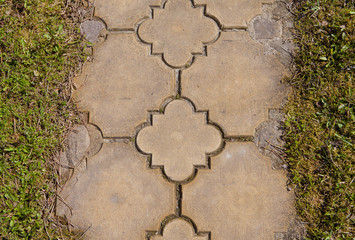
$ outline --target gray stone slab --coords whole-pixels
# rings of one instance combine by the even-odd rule
[[[102,21],[96,20],[86,20],[80,25],[81,31],[81,33],[89,42],[94,43],[98,38],[101,32],[105,27],[105,25]]]

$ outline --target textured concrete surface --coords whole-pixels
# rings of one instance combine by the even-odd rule
[[[224,27],[231,28],[242,27],[246,27],[248,22],[254,17],[262,12],[262,3],[273,3],[273,0],[237,0],[239,1],[233,0],[195,0],[195,4],[207,4],[207,13],[217,18]]]
[[[106,23],[109,29],[119,28],[124,29],[133,29],[137,22],[145,17],[149,16],[150,12],[150,6],[159,6],[165,1],[163,0],[109,0],[88,0],[93,3],[95,7],[95,15],[103,19]]]
[[[157,8],[152,10],[154,18],[143,22],[139,29],[139,35],[145,42],[152,43],[152,52],[156,54],[162,54],[165,61],[172,66],[179,67],[183,66],[191,62],[192,54],[199,55],[204,55],[204,45],[205,45],[216,40],[219,35],[219,29],[215,21],[203,15],[204,7],[193,8],[190,1],[183,0],[167,1],[164,9]]]
[[[130,144],[118,143],[105,144],[99,153],[93,157],[88,159],[86,169],[76,172],[71,181],[61,194],[61,197],[65,203],[71,207],[71,211],[62,202],[58,207],[57,214],[66,216],[75,226],[77,230],[87,231],[85,235],[88,239],[144,239],[146,230],[153,229],[157,229],[164,218],[166,214],[173,211],[174,187],[165,181],[161,176],[159,170],[146,169],[146,161],[145,157],[140,156]]]
[[[291,202],[292,194],[285,191],[285,185],[286,179],[282,172],[272,171],[268,160],[258,153],[253,143],[228,143],[222,153],[211,160],[211,171],[202,171],[195,180],[183,187],[183,194],[182,213],[192,218],[200,228],[210,230],[213,234],[213,240],[242,240],[273,239],[274,232],[279,232],[286,231],[289,223],[288,219],[293,212]]]
[[[133,34],[118,34],[108,36],[107,40],[101,45],[94,49],[94,59],[93,63],[89,63],[84,66],[83,73],[79,78],[75,79],[75,83],[78,88],[74,95],[80,110],[89,111],[90,121],[100,127],[104,137],[127,136],[131,136],[136,126],[144,122],[146,118],[146,114],[147,110],[157,109],[164,99],[172,95],[174,86],[174,71],[170,69],[159,59],[148,56],[148,47],[138,42]]]
[[[216,43],[209,47],[208,57],[198,59],[191,68],[186,69],[182,74],[182,95],[192,100],[196,105],[199,110],[209,110],[211,121],[218,123],[225,131],[227,135],[253,135],[257,125],[266,120],[268,116],[268,109],[278,107],[286,94],[285,87],[280,83],[286,72],[284,68],[273,55],[263,55],[263,46],[253,41],[246,32],[224,32]]]
[[[84,125],[76,127],[68,140],[68,149],[62,160],[62,165],[69,165],[70,172],[68,181],[58,189],[57,215],[64,217],[73,230],[84,232],[83,239],[122,240],[290,240],[299,233],[294,220],[293,193],[287,190],[286,166],[282,159],[281,122],[282,115],[279,109],[287,94],[287,89],[281,82],[288,70],[292,47],[289,41],[292,23],[287,16],[287,2],[267,0],[145,0],[92,0],[95,10],[91,20],[82,24],[84,35],[94,43],[93,54],[74,81],[74,98],[84,117]],[[91,22],[93,18],[101,23]]]
[[[163,115],[153,115],[152,123],[152,127],[148,127],[143,129],[138,133],[137,140],[138,147],[144,152],[152,154],[152,166],[162,166],[166,175],[174,181],[183,181],[193,175],[195,166],[207,167],[208,165],[206,154],[217,150],[222,145],[222,137],[219,131],[213,125],[207,125],[206,113],[195,113],[187,101],[179,100],[175,100],[167,106]]]

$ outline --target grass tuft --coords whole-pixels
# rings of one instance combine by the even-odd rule
[[[81,40],[76,21],[73,7],[79,1],[45,0],[0,0],[0,223],[0,239],[46,239],[50,236],[55,236],[57,227],[51,220],[51,216],[55,203],[56,166],[53,160],[56,153],[60,148],[65,131],[69,125],[74,108],[70,100],[71,93],[70,76],[84,58],[81,48]]]
[[[355,10],[353,1],[325,0],[307,0],[299,3],[295,21],[296,33],[295,39],[298,46],[298,50],[295,60],[296,74],[289,81],[293,87],[293,92],[286,107],[286,145],[287,157],[297,198],[296,206],[299,215],[306,224],[307,228],[307,239],[355,239],[355,217],[354,213],[355,193],[354,124],[355,119],[353,83],[355,67]]]

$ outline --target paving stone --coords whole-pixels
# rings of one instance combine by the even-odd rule
[[[147,114],[147,110],[155,110],[159,108],[164,99],[173,94],[174,84],[174,71],[168,68],[160,59],[149,56],[149,47],[143,44],[139,43],[134,34],[116,34],[114,35],[109,35],[105,43],[94,48],[94,59],[93,63],[88,63],[84,66],[83,73],[74,81],[79,90],[74,92],[74,97],[77,102],[79,109],[83,111],[89,111],[90,123],[94,123],[101,128],[104,137],[111,137],[130,136],[133,134],[135,127],[144,122]]]
[[[277,108],[286,94],[286,87],[279,83],[287,72],[284,66],[279,62],[275,56],[265,56],[263,53],[263,46],[253,41],[246,32],[224,32],[218,41],[209,47],[208,53],[208,57],[199,59],[189,68],[182,72],[182,95],[192,100],[196,106],[198,110],[209,110],[209,116],[210,120],[219,124],[228,135],[253,135],[256,127],[262,122],[268,119],[268,108]]]
[[[57,214],[66,216],[75,227],[75,229],[88,230],[85,235],[85,239],[145,239],[146,230],[158,229],[162,220],[174,210],[173,206],[174,200],[174,186],[165,182],[159,171],[146,168],[146,158],[136,153],[134,148],[130,144],[118,143],[111,143],[109,144],[104,144],[100,152],[93,157],[88,159],[88,163],[86,171],[79,171],[70,181],[61,195],[64,200],[72,209],[72,214],[65,204],[60,204],[57,208]]]
[[[160,6],[165,0],[144,0],[146,1],[138,0],[88,0],[94,3],[95,9],[95,16],[102,18],[110,29],[114,28],[118,28],[133,29],[136,23],[140,20],[150,15],[151,5]]]
[[[176,0],[174,1],[168,1],[165,5],[164,9],[157,8],[153,10],[154,19],[149,19],[142,23],[139,29],[139,36],[146,42],[153,43],[152,52],[155,54],[162,54],[165,61],[170,65],[176,67],[182,67],[190,62],[191,62],[192,54],[197,55],[204,55],[204,45],[214,41],[219,37],[219,29],[217,23],[210,18],[208,18],[203,15],[204,9],[203,7],[194,8],[191,2],[186,0]]]
[[[261,18],[262,19],[257,19],[254,21],[253,22],[252,27],[254,28],[255,36],[256,39],[272,39],[277,37],[281,37],[281,29],[282,27],[280,23],[273,20]]]
[[[152,166],[163,166],[165,174],[171,179],[175,181],[182,181],[187,179],[193,175],[195,166],[208,167],[208,160],[206,154],[218,150],[222,143],[222,137],[220,132],[213,125],[207,125],[206,113],[195,113],[191,106],[187,101],[181,100],[176,100],[168,104],[163,115],[153,115],[152,126],[144,128],[138,133],[137,140],[138,147],[144,152],[152,154]]]
[[[273,3],[273,0],[252,0],[254,1],[246,0],[237,0],[239,1],[233,0],[195,0],[195,4],[207,4],[207,13],[212,15],[217,18],[218,18],[222,25],[226,27],[247,27],[248,22],[254,17],[262,13],[262,3]]]
[[[85,232],[85,239],[208,240],[257,240],[288,239],[298,236],[298,230],[290,223],[294,218],[293,193],[287,191],[285,172],[271,169],[270,152],[266,151],[267,143],[275,144],[281,131],[277,118],[272,115],[268,118],[269,109],[278,108],[287,94],[287,88],[279,82],[287,73],[287,66],[283,66],[277,56],[288,54],[287,39],[290,34],[285,31],[293,24],[283,17],[285,4],[262,5],[273,0],[113,0],[88,0],[95,3],[95,15],[98,22],[90,20],[82,24],[82,31],[90,41],[96,42],[91,61],[85,64],[82,74],[74,80],[74,97],[80,110],[88,114],[88,120],[68,142],[72,149],[65,155],[68,166],[75,166],[69,181],[58,189],[59,196],[56,212],[58,216],[63,216],[75,230]],[[254,136],[255,142],[240,142],[243,135]],[[223,31],[219,28],[233,28],[244,27],[247,31]],[[107,34],[107,38],[96,39],[100,35]],[[106,33],[99,32],[107,26]]]
[[[149,239],[154,240],[209,240],[208,234],[204,234],[204,236],[196,236],[196,234],[193,228],[189,223],[182,219],[178,218],[177,218],[168,223],[165,227],[162,235],[153,236],[153,237]]]
[[[269,160],[260,154],[253,143],[242,143],[227,143],[223,152],[219,155],[211,159],[211,170],[201,171],[195,180],[188,184],[183,186],[183,191],[182,214],[191,217],[199,228],[210,231],[213,240],[254,240],[258,239],[269,240],[274,240],[274,232],[286,232],[290,217],[293,213],[292,206],[292,194],[286,191],[286,177],[282,171],[271,170]]]
[[[83,22],[80,27],[81,27],[81,32],[84,37],[90,42],[93,43],[97,40],[100,34],[101,30],[105,28],[105,24],[101,21],[95,20],[87,20]]]

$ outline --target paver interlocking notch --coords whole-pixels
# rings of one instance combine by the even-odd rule
[[[170,240],[174,239],[205,240],[211,240],[211,232],[199,231],[198,232],[197,227],[191,219],[185,216],[175,217],[177,216],[168,216],[163,222],[160,227],[159,231],[147,231],[147,240]]]
[[[89,112],[89,122],[101,130],[102,148],[98,153],[88,158],[89,168],[75,172],[70,187],[65,190],[63,199],[72,206],[72,213],[68,213],[65,206],[58,206],[59,213],[68,217],[77,228],[84,229],[91,226],[86,235],[89,239],[150,240],[244,240],[273,239],[273,233],[285,231],[292,212],[292,194],[285,190],[286,179],[282,171],[271,171],[270,160],[259,153],[252,140],[257,126],[268,119],[268,108],[278,108],[287,92],[280,82],[286,71],[275,56],[264,54],[264,47],[249,36],[248,24],[251,19],[262,12],[262,3],[272,3],[272,0],[146,0],[95,0],[95,15],[105,22],[107,36],[104,42],[94,46],[93,62],[84,65],[83,73],[75,81],[78,88],[74,95],[80,109]]]

